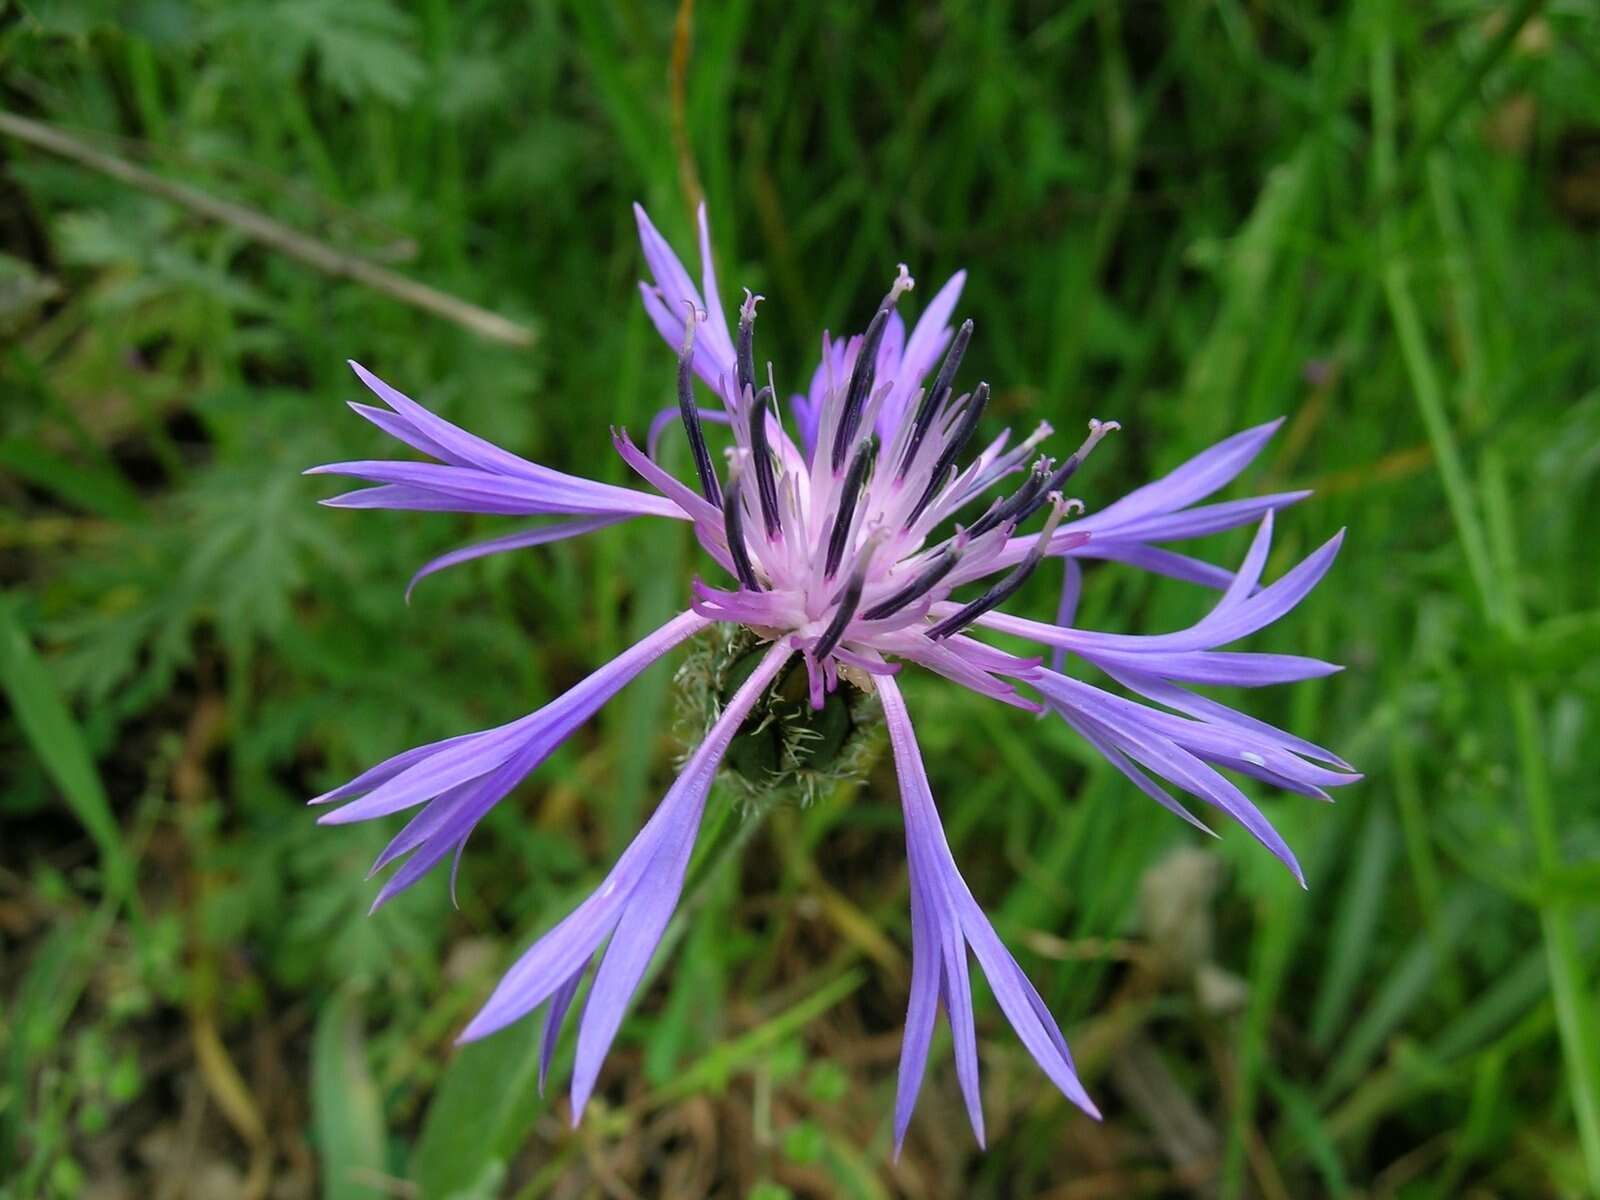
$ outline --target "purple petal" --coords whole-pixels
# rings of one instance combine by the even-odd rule
[[[1212,765],[1238,773],[1289,792],[1331,803],[1332,798],[1325,789],[1298,776],[1304,772],[1293,775],[1284,773],[1241,757],[1217,755],[1204,757]],[[1355,782],[1350,777],[1341,775],[1337,777],[1339,783]]]
[[[875,363],[875,374],[879,383],[894,379],[899,372],[906,339],[906,330],[903,318],[897,309],[891,311],[886,322]]]
[[[393,840],[371,869],[374,873],[398,856],[412,850],[416,851],[385,884],[369,910],[373,912],[421,879],[449,853],[456,855],[451,874],[451,899],[455,902],[455,884],[462,848],[480,820],[549,755],[560,740],[552,741],[547,737],[532,739],[520,747],[511,757],[488,774],[438,796]]]
[[[1190,556],[1138,542],[1125,542],[1103,535],[1098,535],[1063,551],[1057,551],[1052,544],[1051,554],[1060,553],[1075,558],[1117,561],[1164,576],[1217,589],[1224,589],[1234,577],[1233,573]]]
[[[880,412],[877,425],[880,436],[889,441],[905,419],[910,404],[922,382],[934,368],[953,336],[949,322],[965,281],[965,271],[959,271],[947,281],[920,315],[899,357],[892,391]]]
[[[481,513],[487,515],[520,516],[531,515],[526,503],[504,499],[467,503],[458,497],[433,491],[393,485],[382,485],[337,495],[319,501],[322,506],[345,509]]]
[[[734,349],[729,326],[721,299],[714,266],[706,204],[702,201],[697,210],[697,228],[701,260],[703,297],[708,317],[705,335],[714,339],[719,352],[731,360],[734,356]]]
[[[692,303],[697,310],[705,310],[704,301],[675,253],[653,224],[642,206],[636,203],[634,209],[642,249],[653,278],[669,305],[675,310],[680,309],[686,301]]]
[[[694,350],[694,367],[705,382],[716,391],[721,376],[731,376],[735,369],[732,343],[728,337],[725,316],[720,327],[710,323],[710,310],[677,256],[652,223],[642,206],[635,204],[634,209],[643,253],[660,294],[659,302],[666,316],[651,312],[652,319],[675,352],[680,349],[686,302],[708,315],[708,322],[698,330]],[[651,308],[650,295],[646,293],[646,308]],[[674,321],[677,333],[668,333]]]
[[[1148,673],[1162,678],[1192,683],[1251,688],[1324,677],[1343,669],[1337,665],[1304,656],[1249,652],[1199,651],[1134,653],[1096,650],[1079,650],[1080,655],[1105,671],[1115,667]]]
[[[807,395],[803,400],[798,396],[793,398],[794,411],[804,450],[808,460],[814,452],[819,434],[819,425],[827,394],[830,378],[834,387],[839,388],[845,385],[847,356],[850,352],[850,343],[844,339],[833,339],[824,332],[820,360],[813,373]]]
[[[606,1054],[616,1034],[633,995],[678,903],[701,815],[697,812],[668,833],[646,875],[639,881],[625,907],[594,979],[581,1021],[571,1084],[571,1121],[576,1127],[593,1089]]]
[[[1219,604],[1211,613],[1185,631],[1156,635],[1103,634],[1065,628],[996,612],[980,616],[975,624],[1052,646],[1059,646],[1084,655],[1099,651],[1122,652],[1136,655],[1213,649],[1239,640],[1277,621],[1305,598],[1331,566],[1342,542],[1342,531],[1273,583],[1250,596],[1224,607]]]
[[[1017,693],[1010,683],[996,678],[986,673],[944,642],[931,642],[917,634],[920,645],[894,648],[894,652],[970,690],[994,700],[1031,712],[1041,711],[1035,703]]]
[[[1255,594],[1269,555],[1274,525],[1274,510],[1268,510],[1263,516],[1245,558],[1216,607],[1229,608]]]
[[[801,446],[807,463],[814,452],[820,419],[820,404],[814,404],[808,395],[795,394],[790,397],[790,405],[796,428],[801,437]]]
[[[907,341],[901,360],[897,385],[908,397],[934,369],[945,349],[951,336],[950,321],[963,289],[966,277],[965,270],[958,270],[942,286],[920,315]]]
[[[663,901],[668,909],[675,903],[683,876],[678,861],[692,843],[712,781],[730,740],[793,651],[777,642],[730,701],[639,835],[627,848],[599,888],[519,958],[460,1036],[461,1041],[475,1040],[506,1026],[542,1003],[591,956],[618,926],[639,888],[649,880],[651,896]],[[594,1030],[614,1032],[633,985],[622,988],[638,957],[652,952],[659,933],[646,949],[641,938],[628,935],[622,959],[601,988],[599,976],[585,1009],[594,1011]],[[579,1061],[586,1064],[593,1057],[597,1034],[580,1034]],[[592,1019],[586,1010],[584,1025]]]
[[[360,460],[322,465],[305,471],[306,475],[339,474],[400,488],[419,494],[431,494],[458,503],[464,511],[542,513],[592,513],[630,515],[650,514],[677,518],[681,516],[676,507],[658,496],[543,470],[540,477],[513,477],[476,469],[430,463],[378,460]]]
[[[429,757],[436,752],[481,736],[477,732],[454,736],[408,750],[393,756],[358,775],[349,781],[308,801],[308,805],[321,805],[366,792],[396,776],[409,767]]]
[[[1277,741],[1257,734],[1237,724],[1186,719],[1095,688],[1068,677],[1041,675],[1030,682],[1082,708],[1092,709],[1099,720],[1118,724],[1128,723],[1179,745],[1200,758],[1219,763],[1241,760],[1295,779],[1308,786],[1340,786],[1357,781],[1357,775],[1331,770],[1302,760]]]
[[[1226,609],[1216,608],[1191,631],[1198,634],[1202,631],[1211,646],[1225,645],[1266,627],[1291,611],[1311,592],[1331,567],[1342,545],[1344,534],[1342,529],[1323,545],[1278,579],[1246,599],[1236,601]]]
[[[538,1084],[539,1094],[544,1095],[548,1074],[564,1019],[580,985],[587,963],[572,974],[552,996],[546,1013],[544,1029],[542,1034]]]
[[[503,536],[467,545],[432,559],[413,575],[406,588],[405,597],[408,602],[417,583],[424,578],[447,568],[490,555],[541,545],[587,534],[631,518],[625,516],[606,515],[581,518]]]
[[[1029,1052],[1063,1093],[1092,1116],[1099,1113],[1082,1087],[1058,1029],[972,897],[953,860],[937,814],[910,718],[896,682],[890,677],[877,681],[900,786],[906,829],[908,858],[915,873],[926,876],[924,894],[931,907],[944,907],[944,913],[929,924],[943,931],[954,922],[971,946],[1006,1017]],[[945,993],[948,1002],[954,981],[947,978]]]
[[[945,932],[943,952],[944,972],[943,996],[951,1026],[957,1076],[973,1131],[980,1148],[984,1148],[986,1139],[980,1090],[975,1025],[967,960],[967,945],[959,925],[951,925]]]
[[[1099,724],[1081,712],[1063,707],[1057,711],[1067,724],[1087,740],[1121,773],[1161,806],[1198,830],[1212,837],[1218,836],[1212,829],[1197,818],[1118,749],[1111,735]]]
[[[1167,735],[1161,715],[1064,676],[1046,673],[1032,682],[1057,709],[1069,708],[1096,721],[1129,757],[1230,815],[1286,865],[1301,885],[1305,887],[1304,875],[1293,852],[1264,815],[1237,787]],[[1204,725],[1194,732],[1204,733]]]
[[[349,402],[349,407],[360,416],[393,438],[425,454],[443,461],[451,461],[451,452],[446,447],[422,434],[405,418],[389,410],[357,402]],[[469,465],[461,461],[458,465]]]
[[[460,839],[454,842],[440,839],[426,845],[403,863],[384,883],[369,908],[368,916],[376,913],[398,895],[416,884],[447,856],[454,854],[457,866],[467,835],[463,834]],[[455,871],[453,867],[450,886],[452,903],[455,902]]]
[[[669,474],[641,451],[632,441],[626,430],[615,427],[612,432],[614,446],[617,452],[632,469],[660,492],[682,513],[699,523],[708,523],[713,527],[721,527],[721,512],[703,497]]]
[[[681,306],[675,309],[670,308],[658,289],[648,284],[640,283],[640,289],[642,302],[647,314],[662,338],[675,353],[680,353],[685,334],[685,311]],[[733,376],[732,358],[725,361],[715,353],[709,340],[703,337],[697,337],[691,355],[691,366],[694,372],[710,390],[725,402],[722,381]]]
[[[391,864],[429,841],[439,840],[447,845],[459,839],[447,835],[441,840],[438,835],[452,825],[456,814],[464,802],[468,802],[480,787],[480,780],[474,779],[449,790],[428,803],[420,812],[414,815],[378,856],[369,870],[366,878],[370,879]]]
[[[1109,509],[1074,522],[1070,529],[1091,532],[1101,535],[1112,534],[1119,540],[1160,542],[1190,539],[1227,530],[1252,522],[1265,513],[1298,502],[1311,494],[1307,489],[1245,498],[1185,509],[1169,513],[1157,513],[1123,522],[1111,522]]]
[[[1046,1074],[1068,1098],[1096,1119],[1100,1114],[1082,1086],[1058,1027],[978,906],[954,862],[938,818],[909,719],[898,689],[884,699],[885,714],[901,784],[907,827],[908,847],[915,840],[922,863],[940,880],[953,908],[952,914],[982,967],[999,1005],[1022,1042]]]
[[[1062,560],[1064,569],[1062,588],[1055,620],[1056,625],[1064,627],[1071,625],[1076,613],[1082,590],[1082,569],[1073,558],[1067,557]],[[1065,647],[1057,647],[1052,650],[1051,668],[1060,673],[1064,668],[1066,652]]]
[[[1197,455],[1164,476],[1128,494],[1095,515],[1102,522],[1109,525],[1119,525],[1135,517],[1178,510],[1206,497],[1232,481],[1261,451],[1283,422],[1279,419],[1237,433]]]
[[[490,730],[433,744],[428,754],[409,759],[400,770],[372,780],[373,787],[365,796],[321,817],[322,823],[343,824],[396,812],[436,796],[457,785],[489,773],[523,749],[539,761],[643,669],[689,637],[711,624],[692,612],[681,614],[547,705],[526,717]]]
[[[920,870],[911,871],[911,901],[913,964],[909,1000],[898,1071],[894,1125],[895,1153],[898,1158],[920,1089],[937,1014],[943,974],[941,951],[943,932],[937,922],[937,912],[926,899]]]
[[[425,451],[449,463],[496,473],[517,476],[542,470],[526,460],[464,430],[440,417],[391,386],[354,361],[349,359],[349,364],[365,386],[393,409],[422,440],[438,448]],[[400,436],[401,441],[424,448],[411,439]]]
[[[963,928],[999,1006],[1026,1049],[1062,1093],[1089,1116],[1099,1120],[1100,1112],[1080,1082],[1058,1027],[976,903],[962,881],[960,886]]]
[[[512,756],[530,732],[530,726],[545,710],[514,722],[482,732],[438,751],[378,785],[365,795],[319,817],[318,824],[343,825],[389,815],[440,795],[453,788],[488,773]]]
[[[1183,713],[1217,724],[1228,725],[1277,743],[1287,750],[1350,771],[1354,770],[1343,759],[1324,748],[1267,723],[1248,716],[1212,699],[1198,695],[1149,675],[1115,669],[1107,672],[1122,685],[1152,700]]]

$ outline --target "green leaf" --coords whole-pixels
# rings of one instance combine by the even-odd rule
[[[125,896],[132,890],[133,866],[122,843],[120,829],[81,730],[7,602],[0,602],[0,690],[4,691],[29,744],[100,851],[108,895]]]
[[[411,1165],[411,1176],[419,1187],[422,1200],[447,1200],[481,1192],[487,1175],[503,1168],[503,1155],[521,1140],[543,1107],[542,1099],[534,1094],[542,1021],[522,1020],[488,1039],[465,1046],[445,1072],[426,1115]]]
[[[1377,943],[1377,927],[1388,892],[1388,879],[1398,842],[1394,823],[1384,810],[1374,807],[1368,818],[1336,921],[1329,967],[1324,974],[1312,1017],[1311,1038],[1315,1046],[1325,1050],[1348,1018],[1354,994]]]
[[[391,1193],[378,1184],[385,1167],[385,1135],[381,1099],[371,1073],[365,1044],[361,1004],[350,988],[343,990],[323,1007],[314,1030],[312,1053],[312,1104],[322,1175],[322,1195],[328,1200],[377,1200]]]
[[[0,442],[0,467],[8,468],[30,482],[87,511],[116,520],[138,520],[144,517],[143,505],[137,494],[117,472],[109,467],[91,466],[71,462],[26,439],[8,438]]]
[[[1326,1072],[1316,1100],[1325,1105],[1356,1083],[1388,1038],[1426,995],[1448,953],[1469,931],[1480,907],[1480,894],[1461,886],[1447,901],[1438,930],[1419,932],[1408,951],[1393,968],[1340,1043],[1340,1052]]]
[[[315,61],[319,81],[351,102],[375,97],[399,105],[411,100],[426,76],[425,66],[410,45],[416,34],[415,19],[386,0],[286,0],[273,6],[245,6],[220,12],[212,27],[217,34],[240,33],[273,73],[285,80],[293,77],[307,57]]]

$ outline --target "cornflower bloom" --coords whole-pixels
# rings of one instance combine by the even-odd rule
[[[742,729],[787,728],[775,769],[798,772],[822,735],[795,712],[825,713],[844,695],[880,706],[901,788],[910,886],[913,969],[894,1120],[897,1153],[913,1111],[941,1003],[952,1029],[956,1073],[977,1139],[984,1140],[968,949],[1022,1043],[1055,1085],[1085,1112],[1097,1116],[1057,1024],[966,886],[945,838],[897,674],[909,662],[1001,704],[1060,717],[1157,803],[1205,830],[1160,779],[1234,818],[1304,881],[1291,849],[1224,770],[1315,798],[1358,777],[1333,753],[1194,692],[1190,685],[1257,686],[1319,677],[1338,668],[1310,657],[1222,650],[1292,610],[1330,568],[1338,535],[1273,582],[1262,584],[1275,509],[1303,498],[1305,491],[1202,504],[1259,454],[1278,422],[1242,431],[1088,517],[1062,490],[1116,423],[1091,421],[1081,445],[1059,461],[1040,454],[1048,424],[1013,445],[1004,432],[966,458],[990,394],[986,382],[961,391],[956,382],[973,323],[950,327],[965,275],[948,280],[908,332],[897,307],[914,283],[903,265],[861,336],[822,340],[821,361],[805,394],[790,397],[794,432],[781,419],[770,367],[758,376],[752,347],[758,297],[748,294],[730,326],[718,289],[704,209],[699,212],[700,287],[639,207],[635,211],[652,283],[640,285],[645,310],[678,358],[677,404],[654,421],[645,448],[613,429],[615,450],[650,490],[614,486],[534,464],[452,425],[353,363],[354,371],[385,406],[352,405],[363,418],[436,462],[356,461],[314,468],[376,484],[323,502],[335,506],[558,517],[562,519],[457,550],[425,565],[414,579],[474,558],[568,538],[639,517],[686,521],[726,582],[695,582],[687,609],[545,707],[510,723],[405,751],[317,798],[328,825],[363,821],[422,806],[378,858],[373,871],[398,863],[374,909],[454,855],[487,812],[627,682],[671,650],[715,625],[735,630],[739,664],[718,674],[708,729],[664,799],[597,889],[518,958],[461,1036],[480,1039],[546,1004],[540,1088],[564,1020],[587,970],[599,959],[579,1023],[570,1095],[576,1123],[631,999],[675,909],[713,779]],[[1082,559],[1111,559],[1216,589],[1211,612],[1187,629],[1150,636],[1091,632],[1073,626]],[[1004,614],[999,608],[1048,557],[1066,565],[1062,604],[1053,623]],[[1238,570],[1229,572],[1164,545],[1256,522],[1259,528]],[[663,470],[654,452],[672,422],[681,424],[695,469],[692,485]],[[1007,634],[1052,651],[1053,665],[986,645],[979,632]],[[1063,657],[1073,654],[1121,686],[1119,694],[1063,673]],[[705,438],[707,423],[726,425],[732,442],[721,464]],[[798,680],[804,693],[785,710],[777,694]],[[715,401],[701,408],[696,377]]]

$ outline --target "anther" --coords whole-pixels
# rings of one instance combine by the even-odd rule
[[[930,640],[940,640],[958,632],[979,617],[1003,603],[1019,590],[1045,555],[1051,537],[1062,519],[1067,505],[1057,492],[1050,497],[1053,507],[1051,515],[1022,562],[1005,577],[989,589],[985,593],[930,629],[927,634]]]
[[[969,537],[976,537],[1006,522],[1016,523],[1019,519],[1018,514],[1025,511],[1031,513],[1036,506],[1036,502],[1045,494],[1050,473],[1047,460],[1041,458],[1035,462],[1028,478],[1010,498],[992,508],[969,527],[967,531]]]
[[[891,616],[930,591],[958,564],[961,558],[961,550],[948,546],[938,553],[933,562],[903,587],[862,614],[862,619],[868,621],[880,620]]]
[[[691,366],[696,325],[705,316],[686,301],[688,312],[685,322],[685,336],[679,359],[677,382],[679,412],[686,431],[703,494],[712,505],[720,504],[720,490],[716,473],[704,437],[697,408],[694,403],[691,376]]]
[[[859,348],[848,383],[832,447],[831,464],[835,474],[842,470],[858,429],[866,400],[871,391],[875,376],[877,355],[887,323],[889,309],[881,306],[874,316]]]
[[[766,590],[755,575],[743,534],[743,519],[741,499],[741,472],[737,464],[730,471],[728,485],[722,502],[725,530],[730,555],[733,561],[736,574],[744,588],[753,591]]]
[[[742,403],[748,389],[753,393],[755,386],[753,359],[753,325],[756,313],[756,304],[765,298],[746,289],[745,298],[740,310],[738,337],[736,349],[736,385],[738,389],[738,402]]]
[[[872,391],[876,369],[876,361],[889,317],[902,294],[913,289],[915,283],[905,264],[897,264],[897,275],[870,322],[858,352],[850,378],[832,449],[831,464],[835,474],[842,470],[859,427],[864,406]]]
[[[825,562],[825,578],[832,579],[841,561],[860,494],[867,472],[877,453],[878,441],[876,437],[869,437],[855,455],[841,489],[827,546]]]
[[[907,529],[914,524],[944,484],[945,473],[954,463],[974,431],[989,398],[989,385],[981,381],[960,414],[956,426],[930,471],[928,481],[923,493],[906,518],[904,525]]]
[[[864,546],[858,558],[856,565],[836,600],[836,610],[834,616],[813,648],[811,653],[819,661],[825,658],[841,641],[858,607],[871,561],[881,539],[881,535],[874,535]]]
[[[904,479],[934,419],[951,392],[954,378],[970,341],[975,326],[969,318],[959,327],[933,385],[924,395],[913,419],[912,431],[901,458],[896,478]]]
[[[767,414],[773,400],[773,390],[770,385],[762,388],[755,398],[751,409],[748,432],[758,489],[758,497],[765,527],[769,539],[777,536],[781,528],[776,479],[768,441]]]

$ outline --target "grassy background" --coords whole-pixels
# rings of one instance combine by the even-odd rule
[[[481,305],[534,331],[531,346],[506,346],[328,271],[23,137],[0,137],[0,770],[0,1196],[1120,1196],[1600,1195],[1600,800],[1592,765],[1599,687],[1600,21],[1589,1],[1344,5],[1293,0],[787,5],[393,3],[389,0],[31,0],[0,9],[0,106],[105,154]],[[902,259],[923,287],[966,265],[974,372],[997,382],[992,425],[1120,419],[1081,490],[1091,508],[1249,422],[1291,419],[1244,487],[1315,486],[1283,520],[1273,573],[1345,524],[1348,548],[1317,596],[1256,644],[1345,661],[1344,675],[1239,702],[1339,750],[1369,774],[1330,808],[1288,796],[1266,804],[1306,862],[1309,894],[1234,828],[1204,847],[1059,727],[920,683],[910,694],[958,860],[1072,1038],[1104,1125],[1068,1110],[984,998],[978,1007],[991,1149],[971,1145],[942,1034],[904,1157],[891,1163],[888,1134],[910,939],[897,802],[887,762],[860,788],[776,817],[714,875],[666,968],[625,1025],[582,1129],[532,1084],[537,1019],[461,1053],[449,1041],[513,953],[593,884],[671,778],[670,670],[635,684],[490,817],[464,857],[458,912],[435,877],[371,920],[365,871],[384,829],[316,829],[301,801],[392,751],[527,712],[682,605],[692,561],[686,538],[627,528],[429,578],[407,608],[402,584],[428,554],[504,524],[446,516],[329,512],[303,466],[392,449],[345,410],[353,355],[467,427],[550,464],[621,481],[606,425],[642,426],[672,396],[672,360],[639,311],[630,200],[642,199],[680,246],[697,196],[709,199],[724,281],[765,291],[760,347],[792,385],[808,375],[819,329],[859,326]],[[1113,567],[1090,571],[1082,621],[1107,629],[1166,630],[1198,613],[1197,591]],[[1220,561],[1242,552],[1242,534],[1202,548]],[[1023,609],[1050,610],[1041,579]]]

